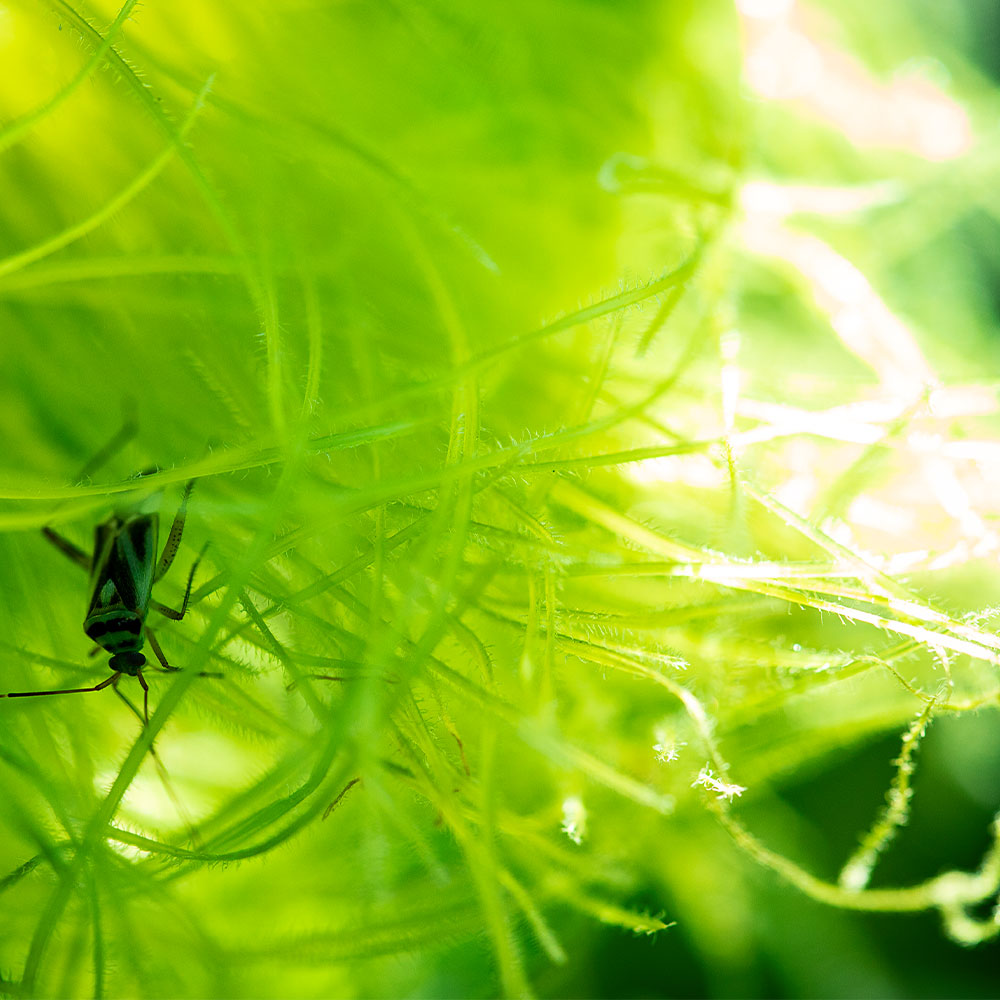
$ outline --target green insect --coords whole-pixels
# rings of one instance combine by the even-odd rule
[[[87,636],[110,656],[109,665],[113,673],[95,686],[69,689],[10,692],[0,697],[14,698],[95,692],[110,686],[132,707],[117,686],[122,675],[136,677],[144,692],[143,719],[148,722],[148,686],[142,672],[148,660],[142,651],[147,640],[163,672],[175,672],[180,669],[169,664],[153,631],[145,622],[151,609],[171,620],[180,621],[186,614],[194,576],[204,551],[199,554],[189,572],[181,609],[176,611],[152,598],[152,586],[162,579],[174,562],[183,535],[188,501],[194,484],[193,480],[186,483],[180,506],[174,518],[161,554],[157,560],[159,515],[135,510],[119,510],[96,526],[93,555],[89,555],[50,527],[44,527],[41,532],[59,551],[90,574],[88,608],[82,625]]]

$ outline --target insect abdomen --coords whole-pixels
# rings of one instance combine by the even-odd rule
[[[84,631],[92,640],[110,653],[138,652],[145,642],[142,633],[143,622],[141,616],[123,609],[117,609],[113,612],[89,616],[84,623]]]

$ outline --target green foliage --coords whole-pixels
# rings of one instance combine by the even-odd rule
[[[995,88],[946,44],[962,26],[917,22],[902,1],[794,22],[867,100],[919,101],[872,137],[810,105],[808,93],[762,95],[752,59],[762,24],[719,2],[400,3],[0,3],[0,440],[1,692],[93,686],[109,673],[80,630],[87,581],[37,530],[51,524],[83,548],[111,510],[155,497],[168,523],[187,480],[196,480],[179,563],[154,594],[176,606],[194,555],[209,542],[183,623],[149,621],[179,674],[148,672],[150,724],[111,692],[0,701],[0,987],[12,996],[440,996],[934,992],[867,939],[859,914],[934,914],[956,969],[962,944],[995,956],[1000,859],[996,605],[997,320],[975,241],[995,237]],[[132,417],[139,434],[80,483],[74,474]],[[888,74],[932,51],[954,75],[940,86],[941,64]],[[646,935],[671,952],[623,958]]]

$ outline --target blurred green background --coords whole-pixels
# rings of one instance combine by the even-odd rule
[[[195,554],[208,542],[183,623],[150,621],[178,675],[149,670],[150,726],[111,693],[0,701],[0,990],[12,996],[473,997],[986,997],[998,995],[1000,749],[996,571],[1000,485],[996,10],[991,3],[587,0],[492,4],[276,0],[270,3],[0,1],[0,693],[95,685],[109,673],[82,633],[87,581],[37,530],[50,523],[84,549],[111,511],[154,502],[169,523],[188,479],[195,481],[179,562],[154,593],[176,607]],[[80,483],[78,471],[131,419],[138,433]]]

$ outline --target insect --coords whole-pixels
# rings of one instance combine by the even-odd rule
[[[180,506],[174,518],[161,554],[157,560],[159,514],[130,510],[119,510],[96,526],[93,555],[89,555],[47,525],[42,530],[44,537],[73,562],[90,573],[89,600],[83,626],[86,635],[96,644],[94,654],[102,649],[110,654],[111,675],[93,687],[6,693],[0,697],[14,698],[95,692],[110,686],[132,708],[131,702],[117,689],[121,675],[136,677],[143,690],[143,720],[148,723],[148,686],[142,672],[147,663],[143,648],[147,640],[162,671],[175,672],[180,669],[169,664],[153,631],[145,622],[151,609],[171,620],[180,621],[186,614],[195,572],[204,552],[204,547],[190,569],[180,611],[152,599],[152,588],[172,566],[180,545],[185,524],[187,504],[194,484],[193,479],[185,485]]]

